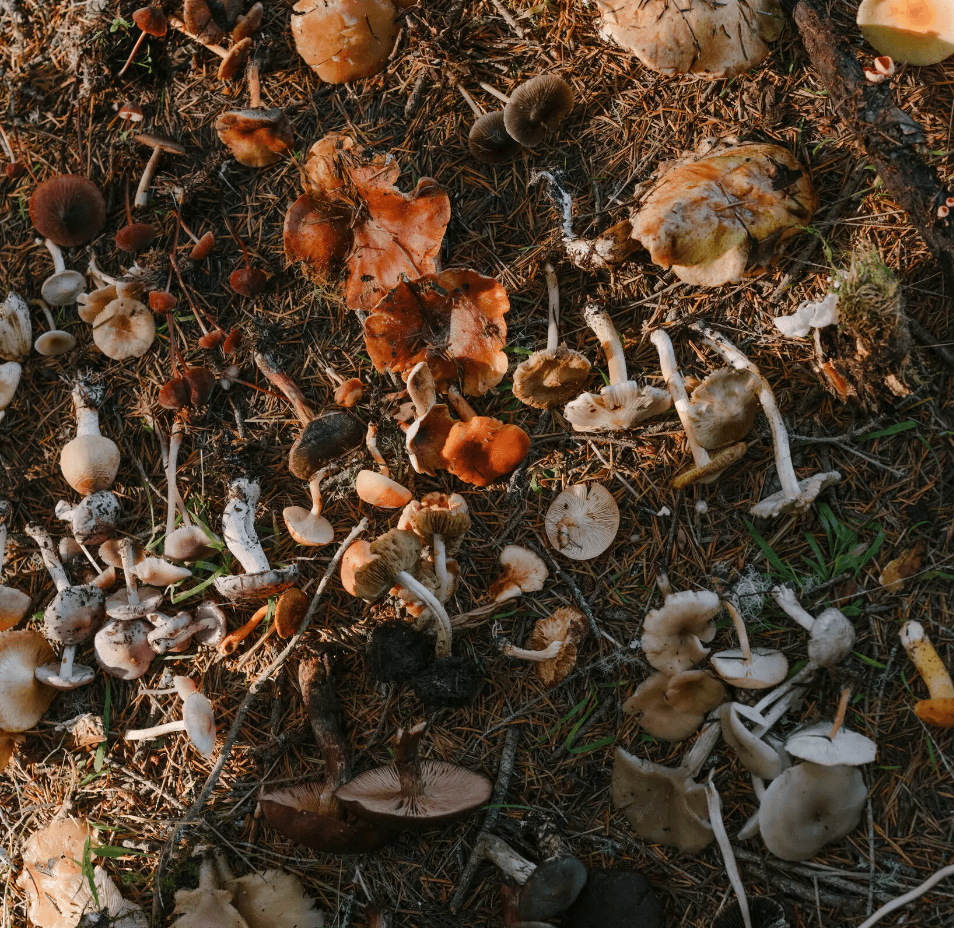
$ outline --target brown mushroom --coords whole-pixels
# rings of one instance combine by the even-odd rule
[[[626,714],[639,716],[639,725],[652,736],[664,741],[679,741],[688,738],[702,725],[706,714],[724,701],[728,693],[719,681],[703,671],[689,670],[671,676],[661,673],[654,674],[641,683],[633,695],[623,704],[623,710]]]
[[[555,131],[574,105],[574,92],[567,82],[555,74],[543,74],[530,79],[519,86],[512,92],[504,110],[504,120],[507,133],[522,145],[531,147],[542,142],[548,131]]]
[[[135,137],[135,141],[152,149],[152,151],[139,183],[134,200],[134,206],[140,208],[149,204],[149,190],[163,152],[167,152],[171,154],[184,154],[186,150],[181,144],[169,139],[149,133],[142,133]]]
[[[132,18],[134,23],[141,31],[125,63],[116,76],[121,77],[128,69],[132,63],[139,48],[147,36],[162,37],[167,34],[167,20],[162,10],[157,7],[144,7],[134,11]]]
[[[523,649],[506,643],[501,652],[507,657],[534,662],[538,677],[548,687],[558,685],[576,666],[577,646],[588,630],[588,625],[583,614],[573,607],[561,607],[549,616],[538,620]]]
[[[106,204],[101,192],[92,182],[78,175],[59,175],[40,184],[31,196],[29,208],[31,221],[41,235],[62,247],[74,247],[85,244],[95,238],[106,224]]]

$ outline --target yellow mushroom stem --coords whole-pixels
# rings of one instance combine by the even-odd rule
[[[829,739],[834,739],[838,733],[844,722],[846,715],[848,704],[852,691],[851,686],[845,686],[842,690],[838,709],[831,729],[828,735]]]
[[[932,699],[954,699],[954,682],[933,645],[926,635],[922,625],[914,621],[908,621],[901,630],[901,642],[909,657],[924,681]]]
[[[688,469],[672,479],[672,485],[674,489],[681,489],[694,483],[716,476],[743,457],[748,449],[748,443],[743,441],[729,446],[715,453],[708,463]]]

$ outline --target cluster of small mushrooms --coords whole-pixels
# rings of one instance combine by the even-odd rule
[[[426,708],[467,706],[483,686],[481,667],[454,647],[455,634],[544,587],[550,572],[539,551],[508,544],[500,553],[501,574],[469,613],[453,609],[472,519],[463,495],[443,488],[416,495],[391,472],[483,489],[510,476],[525,462],[533,442],[521,426],[480,413],[470,402],[495,390],[507,374],[507,291],[494,277],[439,263],[452,202],[438,180],[422,176],[410,192],[397,186],[402,167],[392,154],[370,152],[349,135],[331,132],[312,144],[300,166],[302,191],[284,216],[284,253],[310,280],[333,289],[359,321],[374,371],[398,384],[407,400],[397,415],[410,470],[378,449],[379,423],[365,427],[350,410],[362,400],[366,384],[325,367],[336,405],[319,416],[267,344],[254,349],[255,366],[302,423],[288,456],[289,473],[306,483],[311,505],[283,509],[288,536],[307,549],[330,545],[338,530],[323,513],[321,482],[348,473],[359,501],[398,520],[377,538],[355,540],[341,555],[340,584],[357,600],[398,603],[400,617],[373,625],[367,660],[377,681],[410,685]],[[160,656],[204,647],[228,658],[262,625],[290,640],[310,612],[296,562],[273,565],[256,532],[261,477],[241,463],[230,473],[219,535],[193,517],[177,488],[177,465],[187,421],[177,416],[166,437],[155,421],[166,472],[167,508],[161,547],[125,523],[115,485],[122,449],[99,429],[104,383],[83,375],[71,386],[76,433],[59,454],[62,477],[77,496],[55,507],[69,534],[57,543],[40,523],[24,525],[52,579],[52,596],[42,608],[42,634],[28,622],[32,600],[13,586],[0,586],[0,769],[61,692],[90,684],[97,669],[76,659],[90,644],[99,669],[120,680],[142,679]],[[831,719],[773,734],[818,674],[834,670],[853,650],[854,625],[835,607],[812,617],[785,586],[772,591],[778,607],[808,632],[806,665],[792,676],[783,653],[751,645],[742,611],[731,593],[668,590],[663,605],[648,612],[635,646],[654,669],[622,707],[655,740],[682,741],[703,730],[678,767],[666,767],[618,748],[611,797],[639,838],[695,855],[716,839],[738,898],[735,925],[785,925],[782,909],[766,897],[748,903],[722,822],[716,785],[696,781],[720,735],[751,779],[757,807],[739,837],[760,836],[769,852],[787,861],[804,861],[857,827],[868,794],[860,768],[875,760],[876,744],[844,726],[850,686]],[[840,473],[797,474],[774,391],[755,363],[721,333],[694,322],[689,335],[723,364],[692,384],[682,373],[666,327],[648,332],[660,369],[631,380],[620,336],[607,308],[590,302],[581,311],[606,360],[607,382],[591,392],[592,360],[561,343],[558,272],[546,265],[548,341],[513,370],[513,397],[530,408],[559,411],[576,433],[621,432],[675,409],[693,464],[672,480],[673,489],[712,484],[745,460],[759,407],[771,430],[779,489],[752,505],[750,514],[763,519],[805,512]],[[184,362],[174,311],[184,297],[202,333],[198,346],[235,354],[244,333],[224,331],[185,285],[177,259],[180,232],[194,239],[188,261],[202,263],[216,243],[214,233],[192,234],[175,202],[175,240],[164,287],[135,263],[118,279],[102,273],[92,258],[85,273],[67,269],[64,251],[90,244],[107,224],[107,200],[89,178],[63,173],[35,186],[29,216],[54,264],[35,301],[8,292],[0,311],[0,410],[11,406],[31,347],[47,358],[70,352],[77,341],[52,318],[75,305],[101,353],[117,362],[145,356],[156,338],[156,316],[167,322],[171,372],[157,403],[175,411],[211,403],[214,390],[245,383],[235,363],[219,374]],[[629,216],[592,241],[574,237],[565,194],[563,233],[567,257],[580,268],[609,267],[642,252],[685,284],[714,287],[762,272],[819,207],[810,177],[789,151],[772,144],[732,144],[663,167]],[[392,763],[353,772],[333,686],[330,657],[302,658],[298,671],[301,697],[324,761],[324,776],[259,796],[264,822],[305,847],[337,855],[374,851],[404,829],[430,828],[465,816],[490,801],[491,781],[461,765],[420,757],[425,722],[396,732]],[[721,78],[742,74],[764,60],[784,21],[776,0],[674,5],[662,0],[597,1],[603,34],[661,73]],[[134,13],[138,37],[119,76],[135,68],[140,47],[177,31],[218,59],[218,80],[248,79],[249,106],[220,113],[214,129],[240,165],[259,170],[289,159],[295,142],[290,119],[280,108],[263,105],[263,3],[184,1],[181,17],[149,5]],[[662,924],[662,908],[644,877],[628,871],[588,869],[544,826],[536,834],[539,863],[530,862],[494,833],[482,832],[474,852],[502,870],[505,926]],[[88,824],[63,814],[28,839],[19,883],[29,897],[30,919],[41,928],[75,928],[84,913],[98,907],[122,928],[144,928],[145,913],[122,897],[101,867],[91,881],[80,864],[91,835]],[[404,0],[298,0],[290,17],[295,47],[320,80],[337,85],[376,74],[394,51]],[[325,923],[295,876],[277,871],[234,878],[220,855],[205,854],[196,888],[176,892],[175,928],[309,928]],[[573,109],[574,91],[560,75],[546,72],[507,93],[481,84],[505,109],[485,114],[456,73],[450,77],[478,118],[469,135],[470,152],[483,163],[500,164],[544,142]],[[555,553],[574,562],[599,558],[615,541],[621,514],[610,490],[593,482],[566,487],[549,503],[544,532]],[[857,22],[879,53],[875,72],[890,77],[894,60],[923,65],[954,53],[950,18],[929,30],[910,6],[863,0]],[[503,656],[530,664],[543,686],[556,687],[572,672],[593,620],[566,604],[538,619],[523,646],[495,637]],[[123,733],[128,742],[184,732],[202,758],[216,757],[215,708],[196,680],[180,674],[149,694],[176,694],[174,720]],[[187,154],[177,141],[142,131],[134,139],[151,152],[133,198],[125,178],[125,224],[114,243],[131,256],[147,251],[159,228],[133,214],[152,205],[161,158]],[[921,625],[909,620],[900,639],[931,692],[915,710],[930,725],[954,726],[954,686]],[[245,299],[261,294],[270,281],[226,218],[244,257],[228,282]],[[198,606],[174,611],[195,564],[219,562]],[[834,320],[813,306],[779,327],[796,337]],[[739,646],[709,654],[723,608],[731,618]],[[10,528],[11,505],[0,501],[0,565]],[[118,112],[129,130],[145,120],[144,111],[132,102]],[[48,329],[33,342],[30,305],[40,308]],[[230,632],[227,609],[250,612]],[[348,471],[366,451],[373,465]]]

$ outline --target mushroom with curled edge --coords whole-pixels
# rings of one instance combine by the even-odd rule
[[[749,371],[726,367],[718,369],[709,375],[693,389],[688,405],[688,416],[699,444],[709,452],[743,441],[751,430],[758,407],[759,380]]]
[[[31,197],[29,207],[30,217],[35,229],[44,237],[62,247],[76,247],[87,243],[97,236],[106,224],[106,202],[97,186],[85,177],[67,174],[56,176],[40,184]]]
[[[671,404],[670,393],[651,386],[641,386],[628,379],[625,356],[615,327],[607,312],[599,305],[590,302],[584,309],[584,320],[596,335],[607,358],[610,384],[602,388],[599,395],[584,392],[565,406],[565,415],[575,430],[584,432],[603,431],[629,428],[637,422],[664,412]]]
[[[124,740],[129,741],[140,740],[157,737],[174,732],[185,731],[191,742],[203,757],[210,759],[214,756],[216,730],[214,713],[211,703],[198,689],[194,682],[187,676],[174,676],[173,681],[175,691],[183,701],[182,720],[152,727],[148,729],[129,730],[124,735]]]
[[[350,780],[350,761],[340,722],[338,703],[331,679],[327,658],[308,658],[299,665],[298,677],[302,699],[324,763],[324,778],[319,781],[310,781],[290,787],[260,794],[258,800],[265,822],[300,845],[328,853],[361,853],[377,850],[392,838],[394,830],[355,818],[344,809],[335,797],[335,790]]]
[[[94,669],[73,662],[77,646],[93,635],[104,616],[104,592],[94,585],[71,585],[55,550],[49,534],[42,526],[34,523],[26,526],[26,533],[38,543],[42,558],[56,586],[57,593],[44,612],[44,633],[49,640],[61,642],[65,647],[60,663],[47,664],[37,669],[37,678],[50,686],[66,690],[86,685],[93,679]]]
[[[125,578],[125,589],[115,593],[107,599],[105,605],[106,613],[110,618],[122,621],[142,619],[158,609],[163,597],[161,590],[148,586],[140,587],[138,575],[134,572],[136,555],[133,541],[129,538],[123,538],[118,545]]]
[[[192,571],[188,568],[175,564],[160,557],[151,557],[145,558],[131,566],[130,571],[135,578],[141,583],[162,588],[178,583],[192,575]]]
[[[301,880],[293,874],[277,869],[249,873],[234,880],[221,853],[216,851],[216,866],[226,888],[233,894],[232,904],[245,920],[249,928],[322,928],[326,925],[324,913],[315,908],[315,899],[306,893]]]
[[[409,372],[407,378],[407,391],[415,407],[416,417],[406,431],[405,439],[408,455],[415,472],[435,476],[439,470],[446,470],[448,462],[442,453],[455,420],[451,416],[447,406],[437,402],[436,388],[432,374],[426,361],[419,361]]]
[[[765,780],[773,780],[783,772],[791,763],[783,747],[776,742],[765,740],[750,730],[743,722],[739,704],[731,702],[723,705],[720,714],[723,738],[734,751],[742,765],[755,776]]]
[[[234,895],[233,890],[222,887],[219,873],[211,854],[206,854],[200,866],[198,885],[196,889],[178,889],[175,894],[175,907],[172,914],[180,916],[171,924],[171,928],[236,928],[250,928],[247,922],[232,904]]]
[[[156,653],[148,641],[148,635],[153,627],[144,619],[119,620],[114,619],[105,624],[97,633],[94,639],[94,647],[97,660],[106,673],[118,679],[127,680],[137,679],[147,672]]]
[[[379,467],[378,472],[366,469],[359,471],[355,483],[355,490],[360,499],[370,505],[387,509],[397,509],[406,505],[412,500],[412,494],[408,489],[390,477],[390,470],[377,445],[377,428],[373,423],[368,426],[366,434],[366,444],[368,451]]]
[[[282,568],[272,568],[257,536],[254,521],[255,507],[261,492],[258,480],[244,476],[237,476],[230,481],[227,501],[223,514],[222,526],[223,536],[227,546],[245,570],[244,574],[217,577],[213,582],[217,591],[231,601],[255,599],[262,600],[290,587],[297,581],[299,574],[298,566],[294,563]]]
[[[328,472],[328,467],[314,472],[309,481],[309,486],[312,502],[310,511],[298,506],[284,507],[282,515],[286,526],[293,539],[299,544],[305,546],[320,546],[328,544],[333,540],[334,530],[329,521],[322,516],[322,501],[320,493],[320,484]]]
[[[58,501],[54,510],[57,518],[70,523],[73,536],[80,545],[94,545],[103,543],[113,536],[120,516],[120,506],[115,494],[107,490],[101,490],[84,497],[79,504],[72,505],[64,500]]]
[[[797,478],[792,460],[787,431],[771,387],[756,365],[722,334],[707,326],[691,323],[689,328],[699,335],[705,343],[719,353],[728,364],[736,369],[749,371],[760,379],[759,399],[771,429],[777,470],[782,489],[757,503],[750,510],[751,515],[761,518],[773,517],[782,514],[803,512],[809,508],[821,492],[841,480],[841,474],[836,471],[818,473],[801,480]]]
[[[37,671],[56,659],[53,649],[41,635],[31,629],[5,630],[0,633],[0,732],[15,733],[31,729],[46,712],[56,695],[57,690],[37,677]]]
[[[18,362],[29,356],[32,336],[32,326],[28,303],[20,296],[11,290],[0,307],[0,358],[6,361]]]
[[[456,554],[460,548],[464,537],[471,527],[471,520],[467,504],[463,497],[458,494],[432,492],[425,495],[420,502],[412,499],[404,509],[398,524],[399,528],[412,530],[430,549],[438,587],[436,596],[445,603],[451,595],[452,578],[448,575],[447,556]]]
[[[41,299],[51,306],[57,307],[71,305],[75,303],[79,294],[85,290],[86,282],[84,277],[78,272],[66,269],[62,251],[56,243],[48,239],[34,239],[36,245],[45,244],[52,257],[54,265],[54,273],[45,280],[41,287]]]
[[[152,628],[147,635],[147,640],[154,651],[158,654],[181,653],[188,649],[195,626],[192,617],[188,612],[182,611],[173,616],[169,616],[163,613],[155,612],[149,614],[148,621]]]
[[[139,208],[147,206],[149,201],[149,191],[163,152],[179,155],[185,154],[186,150],[184,146],[172,140],[149,133],[142,133],[135,137],[135,141],[152,149],[152,151],[141,178],[134,199],[134,207]]]
[[[540,74],[521,84],[511,93],[504,110],[504,121],[507,132],[522,145],[532,147],[542,142],[548,132],[555,132],[564,119],[572,109],[574,102],[574,92],[567,82],[556,74]]]
[[[481,163],[497,165],[509,162],[522,150],[522,145],[507,132],[503,110],[486,113],[456,80],[452,79],[452,83],[456,86],[476,118],[468,134],[468,148],[471,155]]]
[[[716,633],[714,618],[723,605],[715,592],[703,590],[678,592],[667,595],[661,608],[652,610],[647,614],[640,643],[648,661],[655,669],[671,676],[689,669],[696,663],[704,659],[710,651],[702,645],[711,641]]]
[[[638,725],[655,738],[666,741],[679,741],[688,738],[701,727],[707,713],[721,704],[726,698],[726,690],[718,680],[703,671],[697,670],[686,670],[671,676],[657,672],[642,682],[631,697],[623,705],[623,713],[638,716]]]
[[[718,722],[711,722],[699,736],[678,767],[670,768],[634,756],[617,747],[613,769],[611,788],[613,807],[623,812],[638,838],[676,848],[691,856],[697,854],[713,840],[714,835],[708,819],[706,788],[694,780],[718,739],[720,728]]]
[[[10,628],[17,624],[29,610],[31,603],[30,596],[13,587],[5,585],[0,585],[0,631]],[[7,500],[0,500],[0,573],[2,573],[3,564],[5,559],[9,528],[10,504]]]
[[[552,615],[538,619],[523,649],[506,642],[501,650],[504,655],[512,659],[527,660],[534,663],[538,677],[548,688],[559,684],[576,667],[577,647],[586,634],[588,625],[583,614],[573,607],[560,607]]]
[[[331,366],[326,364],[323,369],[326,375],[337,384],[333,395],[334,403],[345,408],[350,408],[358,404],[364,396],[364,385],[359,377],[345,379],[334,370]]]
[[[954,727],[954,684],[949,673],[921,624],[914,621],[907,621],[901,630],[901,643],[913,664],[928,687],[929,698],[920,700],[915,704],[915,713],[922,721],[934,726],[948,728]]]
[[[710,656],[710,660],[717,674],[729,684],[738,688],[758,690],[773,687],[785,680],[788,673],[788,660],[781,651],[761,648],[751,648],[743,617],[735,604],[727,599],[721,602],[731,616],[739,641],[739,648],[720,652]]]
[[[409,730],[399,729],[393,742],[395,762],[359,774],[336,790],[335,796],[342,806],[359,818],[394,829],[427,828],[463,817],[486,803],[492,793],[492,783],[485,777],[450,762],[420,759],[419,744],[428,723],[420,723]]]
[[[45,357],[57,357],[70,351],[76,346],[76,340],[73,335],[57,327],[49,307],[44,300],[33,301],[35,305],[39,305],[48,325],[48,331],[39,335],[34,343],[34,349],[41,355]]]
[[[611,493],[601,484],[591,483],[574,485],[562,491],[548,509],[545,519],[546,536],[553,548],[572,560],[589,560],[599,556],[609,548],[617,535],[619,524],[619,509]]]
[[[831,667],[840,663],[851,653],[855,638],[855,629],[849,619],[839,610],[833,607],[825,610],[815,618],[799,605],[795,592],[790,587],[778,586],[772,590],[772,596],[781,609],[809,632],[808,652],[809,660],[818,667]]]
[[[565,404],[580,392],[590,373],[591,365],[584,355],[559,344],[559,286],[554,266],[548,262],[545,271],[548,293],[548,336],[546,349],[534,352],[530,357],[517,366],[513,375],[513,394],[521,402],[534,408],[551,408]]]

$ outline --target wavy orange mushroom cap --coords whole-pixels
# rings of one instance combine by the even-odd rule
[[[228,146],[236,160],[243,165],[251,167],[263,167],[277,163],[292,147],[294,140],[290,122],[281,108],[253,107],[226,111],[217,118],[215,128],[220,140]]]
[[[518,426],[507,424],[488,417],[478,416],[467,422],[456,423],[451,429],[442,454],[448,462],[448,469],[460,479],[475,486],[484,487],[510,473],[523,461],[529,451],[530,439],[526,432]]]

